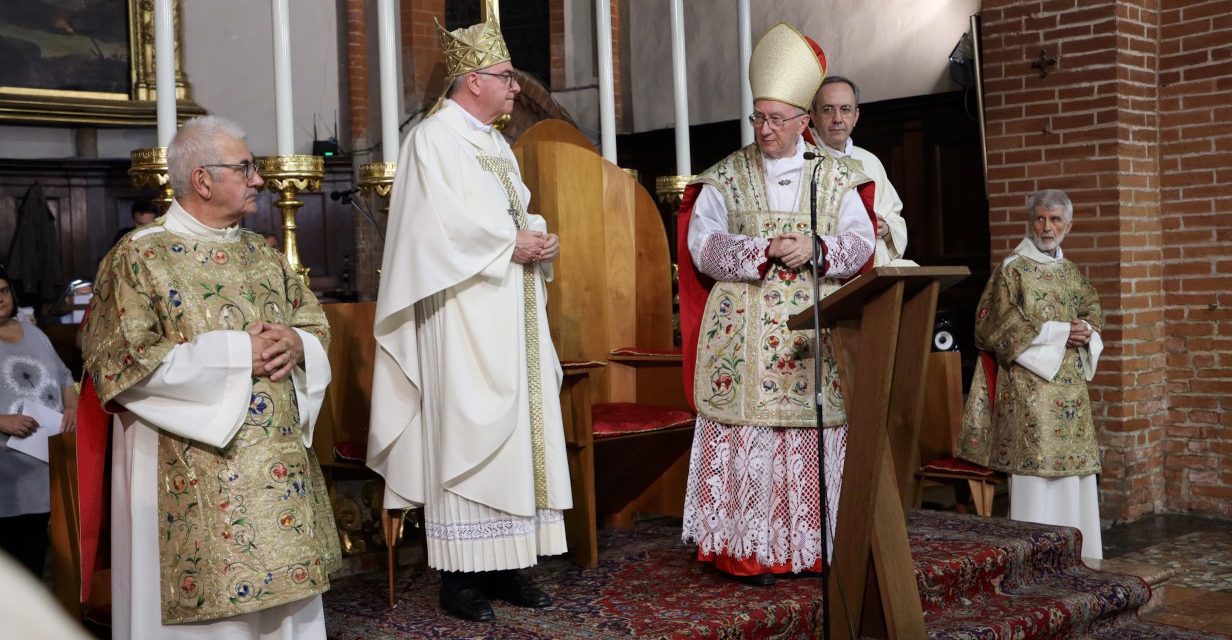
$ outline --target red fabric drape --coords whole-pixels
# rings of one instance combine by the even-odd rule
[[[76,423],[76,436],[78,496],[79,549],[81,565],[81,602],[89,602],[93,574],[97,566],[99,555],[99,541],[103,530],[107,505],[105,499],[108,493],[105,483],[105,464],[108,447],[110,416],[101,405],[90,376],[86,375],[83,381],[77,408]]]

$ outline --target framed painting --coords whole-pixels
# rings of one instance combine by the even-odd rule
[[[153,15],[153,0],[6,0],[0,3],[0,90],[0,123],[29,124],[66,124],[102,126],[144,126],[156,124]],[[175,23],[177,112],[184,117],[204,112],[191,99],[190,88],[182,70],[180,47],[180,1],[172,0]]]

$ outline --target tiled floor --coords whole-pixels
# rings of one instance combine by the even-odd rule
[[[1132,523],[1115,525],[1103,532],[1105,559],[1130,562],[1171,570],[1174,574],[1163,589],[1163,606],[1144,615],[1146,619],[1203,631],[1232,636],[1232,521],[1183,515],[1156,515]]]

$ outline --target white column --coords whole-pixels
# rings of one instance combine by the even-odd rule
[[[290,63],[290,40],[288,0],[271,0],[273,21],[274,71],[276,135],[276,151],[279,156],[294,154],[291,68]]]
[[[742,145],[746,146],[754,142],[754,130],[746,118],[753,112],[753,99],[749,75],[749,65],[752,50],[749,0],[737,0],[740,82],[740,121]]]
[[[611,18],[612,4],[611,0],[595,0],[596,24],[598,39],[598,59],[601,147],[603,157],[613,164],[617,163],[614,92],[614,68],[613,63]]]
[[[168,146],[176,131],[176,94],[175,79],[174,26],[172,0],[156,0],[154,7],[155,53],[157,134],[157,145],[163,147]]]
[[[691,175],[688,103],[686,69],[685,42],[683,22],[683,0],[670,0],[670,19],[672,39],[672,69],[675,118],[676,175]]]
[[[380,84],[380,105],[383,159],[387,162],[397,162],[399,153],[399,115],[398,104],[401,90],[397,72],[396,39],[396,31],[398,24],[398,16],[394,9],[394,0],[379,0],[378,9],[379,64]]]

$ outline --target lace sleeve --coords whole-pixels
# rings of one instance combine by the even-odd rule
[[[825,246],[825,259],[823,267],[826,276],[833,278],[845,278],[856,274],[863,265],[867,262],[873,251],[866,239],[856,232],[847,232],[836,236],[822,236],[821,240]]]
[[[767,254],[769,239],[712,233],[701,248],[700,256],[696,261],[699,271],[716,280],[733,281],[756,281],[762,279],[769,266]]]

